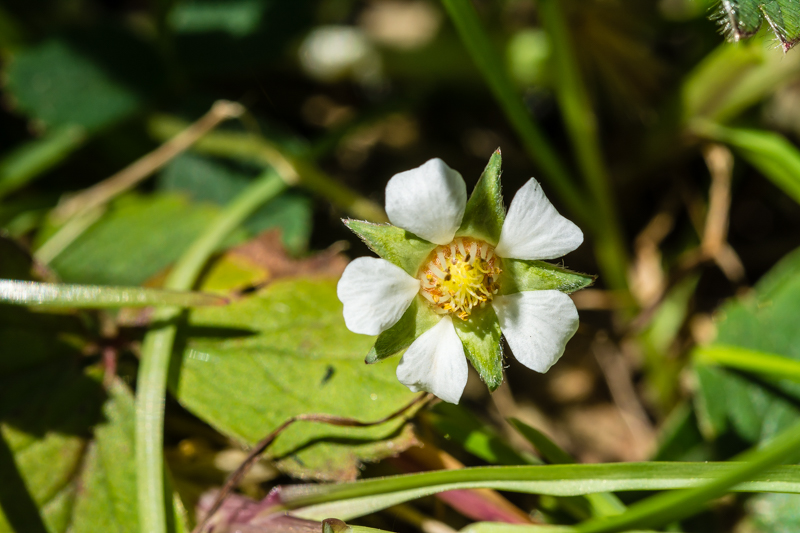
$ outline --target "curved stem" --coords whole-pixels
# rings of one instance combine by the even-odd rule
[[[169,364],[177,329],[177,324],[182,312],[181,307],[165,307],[158,309],[153,318],[153,326],[146,335],[141,349],[141,363],[138,375],[136,406],[136,450],[138,502],[141,528],[149,533],[167,533],[167,502],[171,501],[171,495],[165,495],[163,448],[164,405]],[[274,171],[268,170],[238,196],[213,220],[209,226],[192,244],[177,262],[164,283],[165,289],[180,290],[191,290],[208,259],[224,238],[259,207],[286,189],[286,184]]]

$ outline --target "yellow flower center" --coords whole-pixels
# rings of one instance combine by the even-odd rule
[[[421,288],[420,293],[438,314],[453,314],[465,321],[476,306],[482,307],[491,300],[498,290],[498,277],[501,271],[498,258],[494,254],[494,249],[488,243],[470,238],[458,238],[449,244],[435,248],[420,271]]]

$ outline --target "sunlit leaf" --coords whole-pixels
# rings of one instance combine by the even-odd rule
[[[364,365],[363,358],[375,338],[352,333],[344,326],[341,303],[336,299],[335,280],[288,279],[275,282],[256,294],[233,303],[220,313],[209,308],[194,310],[191,314],[179,372],[173,375],[172,388],[183,405],[226,435],[249,444],[257,442],[289,417],[303,413],[327,413],[368,421],[381,419],[411,400],[414,395],[396,380],[394,364]],[[268,452],[280,469],[295,476],[325,479],[354,479],[361,461],[373,461],[400,451],[415,441],[403,420],[395,420],[375,427],[350,428],[311,423],[294,424],[278,438]]]

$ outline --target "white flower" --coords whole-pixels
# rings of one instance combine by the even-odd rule
[[[525,366],[539,372],[545,372],[562,356],[566,344],[578,328],[578,313],[570,297],[560,290],[510,290],[515,283],[513,265],[540,269],[523,261],[555,259],[577,248],[583,242],[583,234],[577,226],[559,214],[546,197],[537,181],[532,178],[517,192],[503,221],[503,214],[471,216],[477,224],[467,224],[467,198],[466,187],[461,175],[439,159],[433,159],[418,168],[395,175],[386,186],[386,211],[392,224],[413,234],[407,239],[420,238],[413,242],[431,243],[414,276],[400,261],[365,257],[356,259],[348,265],[338,285],[338,295],[344,306],[344,318],[348,328],[357,333],[375,335],[385,332],[400,321],[414,300],[432,311],[434,325],[423,332],[416,331],[397,368],[397,379],[413,391],[429,391],[445,401],[458,403],[467,381],[468,368],[462,339],[470,332],[479,332],[480,326],[471,313],[490,304],[500,328],[516,358]],[[497,216],[502,228],[493,240],[490,231],[470,234],[467,230],[481,224],[481,218]],[[486,357],[502,357],[498,337],[486,345],[497,349]],[[499,180],[499,150],[496,176]],[[501,211],[498,180],[496,188]]]

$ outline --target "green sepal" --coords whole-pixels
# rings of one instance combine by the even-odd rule
[[[457,333],[463,344],[467,358],[486,384],[490,391],[496,390],[503,383],[503,351],[501,341],[501,332],[499,322],[493,308],[488,305],[482,309],[476,309],[466,321],[453,317],[453,321]]]
[[[389,224],[378,224],[352,219],[343,219],[344,224],[360,238],[371,250],[384,259],[400,267],[415,278],[420,266],[436,245],[418,237],[410,232]]]
[[[511,294],[525,291],[544,290],[557,290],[567,293],[571,293],[589,286],[594,282],[596,276],[579,273],[541,261],[537,261],[503,258],[501,266],[502,272],[499,280],[500,294]]]
[[[467,203],[461,226],[455,235],[475,237],[486,241],[495,247],[499,241],[500,235],[506,212],[503,202],[500,178],[502,158],[499,147],[492,155],[487,165],[473,191]]]
[[[365,363],[370,364],[380,361],[405,349],[423,333],[438,323],[441,317],[433,311],[429,305],[422,301],[420,296],[416,296],[401,318],[396,324],[379,335],[374,345],[366,357]]]

